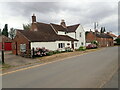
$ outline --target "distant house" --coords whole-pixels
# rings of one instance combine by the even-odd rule
[[[110,32],[107,32],[107,34],[111,36],[112,37],[113,37],[114,42],[112,43],[116,44],[118,42],[114,41],[117,39],[117,36],[114,34]]]
[[[2,48],[6,51],[11,51],[12,49],[12,40],[10,38],[3,35],[1,35],[0,38],[1,38],[0,43],[0,49],[2,49]]]
[[[97,41],[98,42],[98,46],[101,47],[113,46],[114,45],[113,42],[113,40],[114,42],[113,37],[106,33],[101,33],[97,31],[99,30],[94,31],[96,32],[91,31],[87,31],[86,34],[86,45],[90,44],[92,41]]]
[[[65,50],[65,48],[71,48],[76,49],[80,47],[81,45],[85,45],[85,32],[80,24],[78,24],[70,26],[66,26],[64,21],[62,19],[61,25],[53,24],[52,23],[48,24],[39,22],[36,22],[36,17],[34,14],[32,17],[32,22],[30,30],[17,30],[16,36],[13,41],[13,53],[16,54],[20,55],[23,52],[27,54],[30,54],[31,49],[34,48],[40,48],[45,47],[46,49],[53,50],[53,51],[56,50]],[[63,25],[64,23],[64,27]]]

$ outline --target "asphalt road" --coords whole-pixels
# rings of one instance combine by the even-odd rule
[[[100,87],[106,83],[106,81],[110,80],[111,77],[115,72],[118,65],[118,47],[111,47],[103,49],[97,51],[88,53],[83,55],[70,58],[60,61],[48,64],[38,67],[20,71],[5,75],[3,75],[2,79],[3,81],[3,85],[2,83],[3,88],[96,88]]]
[[[118,71],[113,75],[113,77],[104,85],[103,88],[115,88],[120,86],[118,86],[118,81],[119,79],[118,79],[118,75],[120,74],[120,69],[119,72]],[[118,74],[119,73],[119,74]]]

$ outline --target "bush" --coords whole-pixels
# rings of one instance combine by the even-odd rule
[[[49,56],[54,54],[54,52],[52,51],[50,51],[45,55]]]
[[[61,53],[62,52],[57,50],[55,51],[50,51],[45,55],[49,56],[55,54]]]
[[[66,47],[65,50],[65,52],[73,52],[73,51],[70,47]]]
[[[61,53],[61,51],[57,50],[52,52],[54,53],[52,54],[56,54]]]
[[[80,46],[78,50],[79,51],[85,51],[86,49],[86,47],[82,46]]]

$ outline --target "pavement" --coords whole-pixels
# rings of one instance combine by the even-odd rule
[[[2,87],[5,88],[100,88],[104,86],[112,77],[115,74],[118,67],[118,47],[111,47],[103,49],[97,51],[88,53],[89,54],[84,54],[80,56],[77,56],[69,58],[63,59],[63,60],[50,63],[42,65],[40,65],[25,69],[21,70],[15,71],[11,73],[6,74],[2,76],[2,82],[3,80]],[[116,87],[117,89],[117,86]]]
[[[13,54],[12,55],[12,51],[7,51],[3,52],[6,54],[4,55],[5,61],[4,59],[6,65],[7,64],[13,66],[19,66],[27,64],[34,63],[38,61],[40,61],[40,59],[32,59],[19,56],[17,56]]]

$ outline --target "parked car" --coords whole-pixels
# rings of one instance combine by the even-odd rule
[[[97,45],[95,44],[90,44],[85,48],[89,49],[93,49],[97,48]]]

